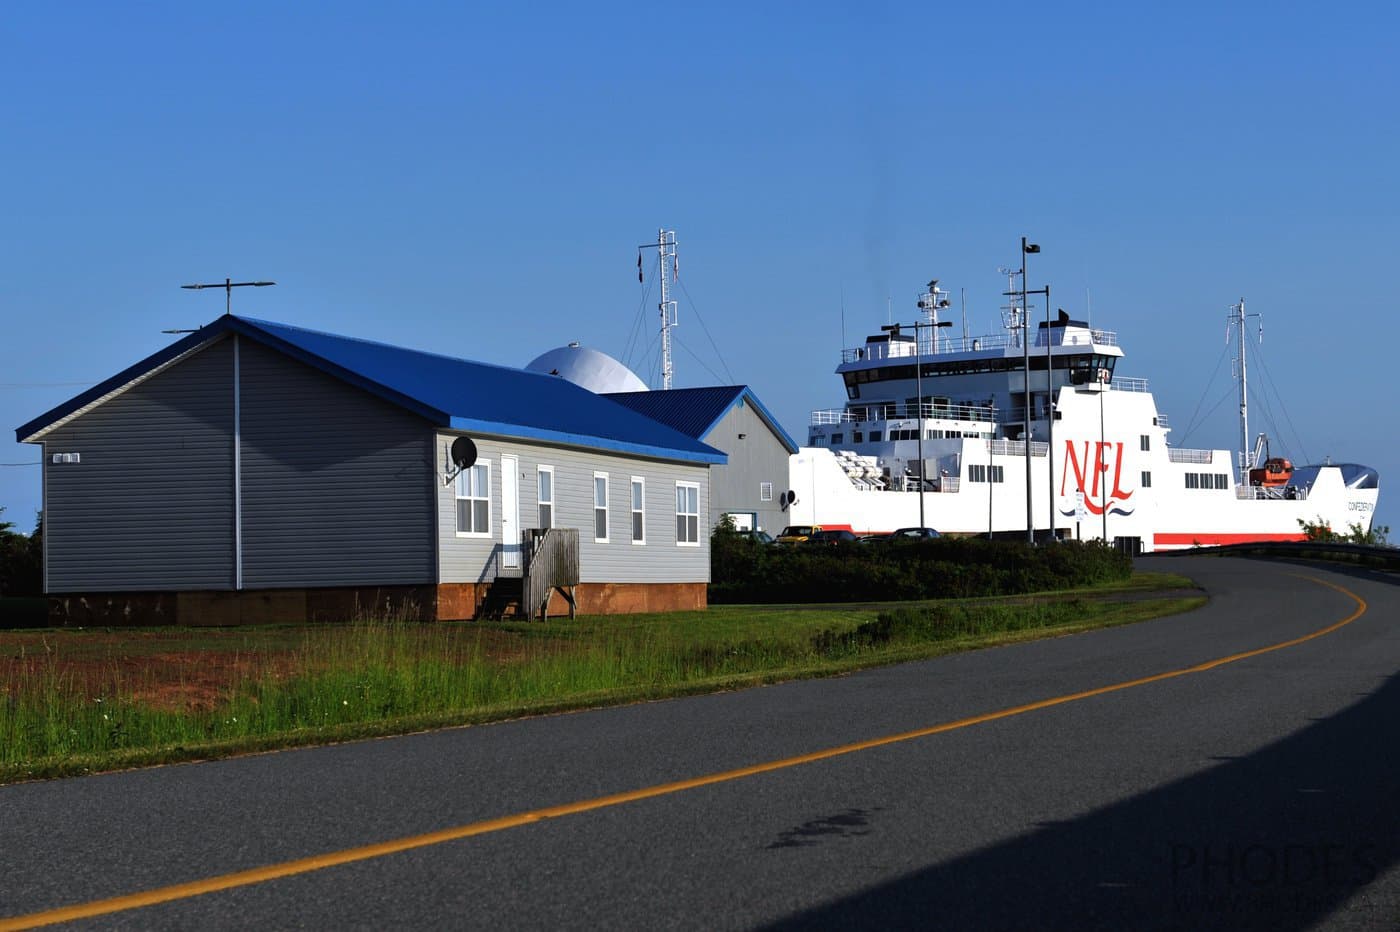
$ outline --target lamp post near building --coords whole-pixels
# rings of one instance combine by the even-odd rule
[[[1026,278],[1026,255],[1040,253],[1040,245],[1027,242],[1027,237],[1021,236],[1021,256],[1022,262],[1020,287],[1021,297],[1021,310],[1024,374],[1024,418],[1023,439],[1025,446],[1027,544],[1034,545],[1034,520],[1032,508],[1032,487],[1031,470],[1030,407],[1031,401],[1030,386],[1029,340]]]

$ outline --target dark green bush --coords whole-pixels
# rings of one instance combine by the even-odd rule
[[[1096,585],[1130,576],[1131,559],[1100,543],[1071,542],[1031,548],[1020,542],[983,540],[979,538],[951,538],[896,544],[851,544],[836,546],[767,546],[734,534],[717,533],[712,541],[712,579],[708,596],[713,603],[756,603],[886,601],[1007,595]]]

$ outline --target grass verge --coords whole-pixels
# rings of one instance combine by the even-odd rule
[[[345,625],[225,631],[11,632],[0,637],[0,782],[56,777],[389,735],[531,715],[717,691],[819,676],[1046,636],[1054,636],[1187,611],[1205,602],[1182,576],[1144,574],[1120,585],[1032,596],[836,606],[717,606],[703,612],[594,617],[568,621],[422,625],[374,618]],[[228,674],[213,692],[190,688],[202,668],[217,667]],[[187,662],[160,667],[172,651]]]

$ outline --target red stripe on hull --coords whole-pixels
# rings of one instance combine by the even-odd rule
[[[1231,544],[1263,542],[1294,542],[1307,540],[1304,533],[1258,533],[1254,534],[1242,533],[1156,533],[1153,539],[1154,547],[1187,546],[1215,546]]]

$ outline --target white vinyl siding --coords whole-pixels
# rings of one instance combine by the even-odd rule
[[[491,504],[490,468],[488,463],[478,463],[459,473],[456,480],[456,531],[458,535],[487,536],[491,534],[490,512]]]
[[[554,524],[554,467],[542,465],[538,467],[537,478],[538,528],[552,528]]]
[[[632,543],[641,545],[646,543],[645,528],[645,483],[642,477],[632,476],[631,481],[631,509]]]
[[[677,544],[681,546],[699,546],[699,488],[697,484],[677,482],[676,487],[676,514]]]
[[[593,517],[595,542],[605,543],[609,541],[608,488],[608,474],[594,472],[594,508]]]

